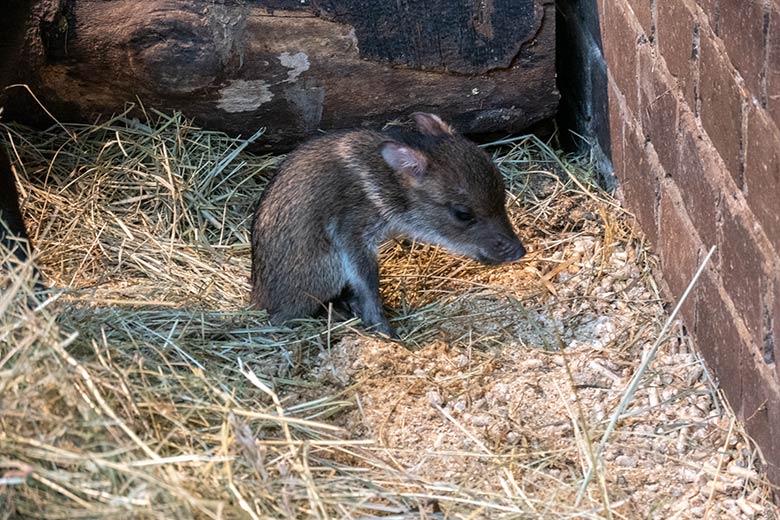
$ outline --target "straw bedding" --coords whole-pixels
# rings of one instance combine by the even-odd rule
[[[776,518],[769,486],[759,471],[761,457],[723,400],[694,347],[675,322],[661,334],[669,313],[654,282],[655,260],[619,203],[594,186],[591,160],[558,154],[531,135],[490,145],[510,187],[510,215],[531,254],[517,264],[488,268],[429,246],[396,241],[382,248],[383,295],[403,342],[397,343],[362,334],[355,321],[305,320],[282,327],[269,325],[264,312],[248,310],[250,212],[279,158],[248,154],[244,148],[263,134],[243,140],[199,129],[180,116],[149,111],[141,122],[125,114],[93,126],[59,125],[43,132],[3,125],[2,137],[18,177],[24,211],[48,291],[34,293],[30,264],[18,264],[0,276],[0,519],[29,518]],[[628,384],[644,360],[649,362],[635,393]],[[627,403],[613,431],[604,437],[621,400]]]

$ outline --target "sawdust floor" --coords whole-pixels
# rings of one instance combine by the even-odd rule
[[[460,259],[429,277],[418,270],[427,263],[418,257],[407,262],[419,271],[411,274],[397,267],[405,255],[443,255],[441,251],[397,245],[388,253],[387,297],[400,306],[403,294],[437,302],[437,313],[400,321],[400,329],[411,337],[402,344],[351,334],[325,351],[314,368],[322,381],[342,388],[352,385],[357,407],[336,420],[357,438],[377,439],[390,463],[406,473],[434,481],[522,498],[527,508],[541,517],[589,515],[576,506],[580,483],[608,421],[626,391],[629,380],[651,348],[668,314],[653,277],[655,260],[632,225],[632,218],[603,200],[580,195],[568,198],[542,221],[519,229],[531,252],[525,262],[485,269]],[[759,456],[724,402],[696,350],[677,324],[671,329],[613,435],[609,438],[584,502],[605,504],[591,512],[596,517],[630,518],[763,518],[771,513],[766,484],[756,471]],[[530,195],[542,201],[556,182],[544,177],[530,185]]]

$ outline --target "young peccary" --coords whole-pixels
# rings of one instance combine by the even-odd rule
[[[267,309],[273,322],[314,315],[331,301],[360,317],[365,326],[392,337],[397,337],[384,313],[379,292],[378,248],[385,239],[398,235],[440,246],[490,266],[520,259],[526,252],[511,226],[505,208],[505,189],[502,177],[488,155],[433,114],[414,113],[415,129],[398,127],[385,131],[355,130],[328,134],[305,143],[286,159],[260,199],[252,226],[252,305]]]

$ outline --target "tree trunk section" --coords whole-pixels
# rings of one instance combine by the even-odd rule
[[[200,0],[16,0],[6,20],[23,29],[21,38],[10,34],[0,45],[0,84],[27,83],[51,112],[63,121],[91,121],[123,110],[129,100],[162,110],[179,110],[202,126],[247,136],[266,126],[262,147],[287,148],[320,129],[366,126],[374,127],[414,111],[433,111],[443,116],[464,133],[518,132],[555,114],[559,96],[555,83],[555,17],[553,0],[446,0],[375,2],[364,0],[255,0],[217,2]],[[47,118],[22,89],[9,90],[4,117],[48,125]]]

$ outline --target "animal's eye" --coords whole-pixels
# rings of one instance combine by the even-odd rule
[[[458,220],[465,223],[469,223],[475,220],[474,212],[469,208],[465,206],[455,205],[450,208],[450,210],[453,216]]]

